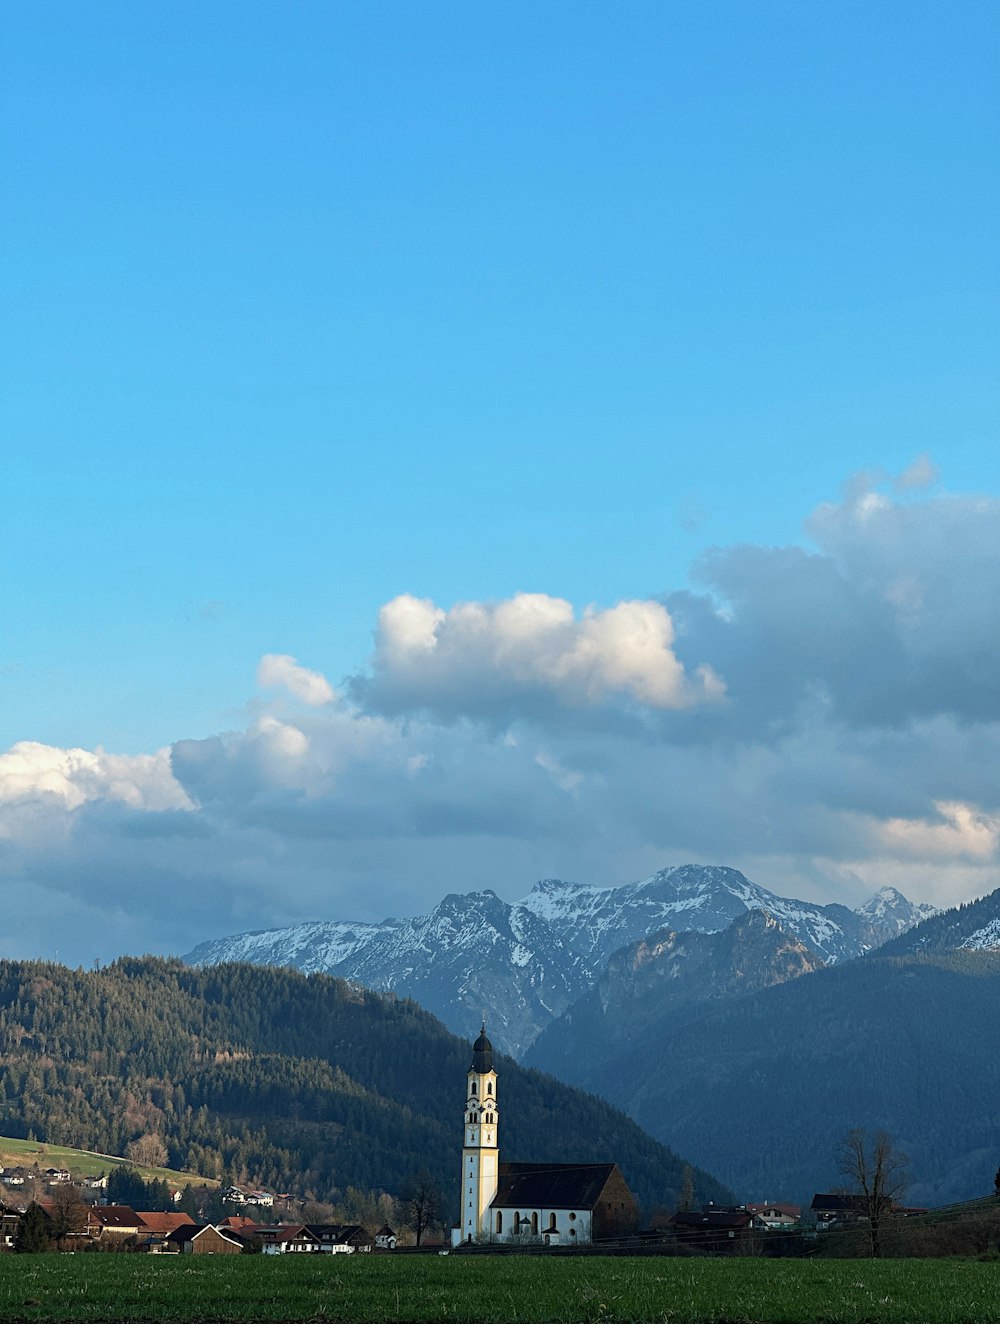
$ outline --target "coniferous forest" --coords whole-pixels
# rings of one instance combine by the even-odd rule
[[[117,1155],[144,1138],[163,1144],[168,1166],[321,1200],[334,1199],[349,1186],[397,1193],[410,1172],[424,1168],[456,1199],[468,1046],[415,1004],[370,992],[332,977],[242,965],[197,969],[159,958],[124,958],[101,970],[85,970],[38,962],[0,962],[0,1132]],[[685,1162],[605,1102],[500,1058],[501,1157],[523,1161],[617,1161],[645,1207],[676,1203]],[[726,1199],[729,1193],[707,1174],[696,1172],[698,1199]]]

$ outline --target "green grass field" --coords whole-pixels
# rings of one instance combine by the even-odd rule
[[[614,1321],[662,1321],[673,1324],[732,1321],[774,1324],[841,1321],[845,1324],[959,1324],[1000,1321],[1000,1264],[953,1260],[840,1261],[836,1262],[749,1259],[573,1258],[459,1256],[159,1257],[128,1255],[42,1255],[0,1258],[0,1320],[13,1321],[343,1321],[347,1324],[382,1324],[387,1321],[449,1321],[484,1324],[610,1324]]]
[[[124,1165],[134,1166],[146,1181],[163,1179],[175,1186],[183,1186],[192,1183],[216,1187],[219,1182],[192,1174],[165,1168],[130,1165],[128,1159],[39,1142],[0,1136],[0,1166],[31,1166],[36,1164],[43,1170],[48,1167],[60,1167],[68,1169],[74,1178],[108,1172],[114,1167]]]

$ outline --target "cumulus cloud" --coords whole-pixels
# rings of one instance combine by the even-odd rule
[[[678,627],[677,652],[682,662],[702,658],[726,678],[728,701],[724,722],[715,727],[740,740],[799,723],[803,708],[825,707],[833,718],[866,727],[899,725],[945,713],[966,721],[1000,720],[1000,669],[996,665],[996,642],[1000,635],[1000,502],[992,498],[944,496],[919,500],[895,500],[861,483],[840,502],[822,505],[805,524],[811,547],[739,547],[713,550],[695,567],[705,593],[670,593],[663,599]]]
[[[369,707],[382,712],[427,711],[445,718],[538,712],[547,704],[570,709],[589,708],[621,698],[655,710],[685,709],[722,699],[725,683],[703,662],[687,672],[673,651],[674,626],[666,607],[655,601],[624,601],[609,609],[588,608],[577,618],[570,602],[543,594],[521,593],[499,603],[465,602],[445,610],[430,601],[403,594],[380,608],[371,677],[356,682]]]
[[[21,741],[0,756],[0,808],[49,798],[65,809],[75,809],[89,801],[107,800],[142,809],[191,809],[191,803],[171,772],[169,749],[154,754],[133,756],[110,754],[100,749],[92,751],[76,748],[63,749],[31,741]]]
[[[934,805],[935,819],[922,818],[914,819],[893,818],[879,825],[879,834],[883,844],[893,853],[923,860],[952,860],[964,858],[986,860],[995,860],[1000,839],[1000,814],[985,813],[976,806],[960,803],[938,802]]]
[[[302,667],[292,655],[271,653],[261,657],[257,671],[257,682],[262,688],[281,687],[309,706],[322,706],[332,702],[336,696],[332,687],[322,673]]]

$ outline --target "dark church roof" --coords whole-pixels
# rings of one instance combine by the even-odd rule
[[[587,1164],[554,1164],[544,1165],[500,1162],[498,1188],[491,1203],[493,1208],[508,1208],[593,1209],[616,1167],[615,1163]]]
[[[473,1044],[473,1059],[469,1070],[479,1073],[485,1073],[493,1070],[493,1047],[485,1032],[485,1025],[484,1023],[480,1035]]]

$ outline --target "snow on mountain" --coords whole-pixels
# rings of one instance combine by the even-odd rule
[[[661,930],[716,934],[753,910],[766,910],[789,933],[830,964],[857,956],[904,930],[923,914],[894,889],[884,888],[857,911],[779,897],[730,867],[690,865],[669,867],[637,882],[610,888],[589,887],[556,879],[541,880],[523,899],[509,904],[490,891],[447,895],[429,914],[377,923],[313,922],[203,942],[185,958],[190,964],[209,965],[233,961],[292,966],[307,972],[324,972],[354,980],[370,988],[416,999],[456,1033],[468,1034],[486,1011],[495,1043],[518,1056],[544,1028],[592,986],[613,952]]]
[[[938,909],[928,904],[914,904],[894,887],[884,886],[857,909],[856,913],[869,923],[877,940],[874,945],[878,946],[907,931],[923,920],[939,913]]]
[[[1000,948],[1000,919],[993,919],[986,925],[976,930],[960,943],[961,949],[982,950],[987,950]]]
[[[663,928],[708,933],[721,931],[750,910],[763,908],[775,917],[787,931],[806,943],[830,963],[857,956],[885,939],[876,935],[873,916],[838,905],[822,905],[780,897],[730,867],[687,865],[665,868],[643,880],[610,889],[589,887],[550,879],[537,883],[528,896],[516,903],[548,921],[577,950],[602,963],[613,951]],[[902,929],[893,927],[885,936],[893,936]],[[911,905],[900,894],[894,893],[904,905]]]

